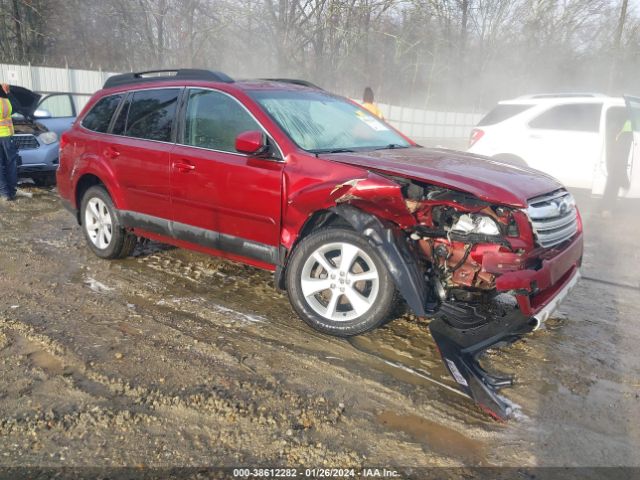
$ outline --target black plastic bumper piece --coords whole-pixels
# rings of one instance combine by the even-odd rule
[[[513,384],[512,377],[492,375],[485,371],[478,362],[480,356],[489,348],[512,343],[533,330],[530,319],[515,309],[500,317],[492,316],[482,323],[475,321],[469,322],[469,329],[460,323],[457,313],[448,308],[446,303],[441,310],[440,315],[430,323],[429,328],[442,356],[445,365],[462,390],[474,400],[484,410],[496,419],[507,420],[513,411],[507,400],[498,394],[499,389]]]
[[[342,204],[330,209],[347,221],[356,231],[360,232],[381,255],[398,290],[414,313],[418,316],[426,316],[427,292],[427,285],[423,274],[418,264],[417,258],[412,254],[402,233],[396,229],[386,226],[375,216],[360,210],[350,205]]]

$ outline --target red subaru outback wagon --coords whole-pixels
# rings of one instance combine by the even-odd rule
[[[276,286],[287,291],[293,308],[306,323],[323,332],[343,336],[359,334],[386,322],[400,301],[417,315],[432,318],[429,327],[446,366],[460,387],[494,417],[507,418],[512,409],[497,390],[512,383],[512,378],[489,374],[479,366],[478,357],[491,345],[520,338],[543,322],[577,282],[583,247],[581,219],[571,195],[554,179],[538,171],[504,164],[484,157],[441,149],[424,149],[353,102],[299,80],[233,80],[223,73],[199,70],[132,73],[111,77],[85,108],[70,131],[62,135],[57,179],[60,197],[82,227],[89,246],[100,258],[115,259],[130,255],[140,236],[235,260],[275,272]]]

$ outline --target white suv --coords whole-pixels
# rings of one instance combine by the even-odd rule
[[[631,120],[634,138],[627,163],[627,171],[630,181],[630,188],[622,193],[627,197],[640,197],[640,99],[632,97],[613,97],[597,94],[541,94],[525,96],[501,102],[481,120],[471,134],[469,152],[485,155],[507,163],[532,167],[551,175],[570,187],[589,190],[596,194],[603,193],[607,175],[607,153],[626,121]]]

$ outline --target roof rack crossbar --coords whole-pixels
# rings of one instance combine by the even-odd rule
[[[164,69],[162,70],[151,70],[147,71],[126,73],[112,76],[105,81],[103,88],[109,88],[123,85],[157,81],[166,81],[179,79],[184,80],[201,80],[231,83],[235,81],[223,72],[200,69]]]

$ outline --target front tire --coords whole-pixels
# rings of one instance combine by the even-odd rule
[[[131,254],[137,242],[137,238],[122,227],[117,211],[107,191],[101,186],[93,186],[86,191],[81,201],[81,215],[83,231],[89,247],[99,258],[110,259],[123,258]]]
[[[305,322],[316,330],[336,336],[350,336],[359,334],[378,327],[389,317],[395,306],[396,300],[396,290],[392,279],[382,259],[375,249],[361,236],[354,231],[343,228],[329,228],[315,232],[303,239],[293,252],[287,268],[286,281],[289,298],[294,309]]]

